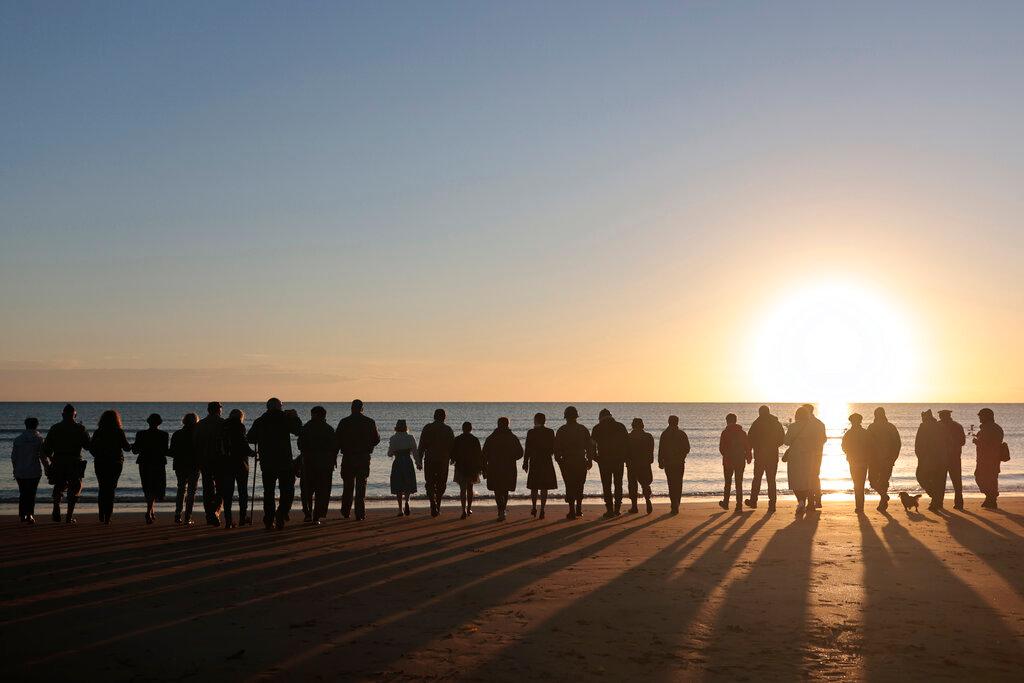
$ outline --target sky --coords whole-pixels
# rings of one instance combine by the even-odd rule
[[[0,2],[0,288],[0,400],[284,400],[729,401],[846,399],[852,401],[1023,401],[1024,127],[1024,4],[1017,2],[712,3],[291,2],[67,3]]]

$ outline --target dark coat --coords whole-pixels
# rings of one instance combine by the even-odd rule
[[[943,430],[945,438],[947,459],[951,465],[959,462],[962,456],[962,450],[966,443],[966,434],[961,424],[949,418],[940,418],[939,423]]]
[[[326,465],[329,463],[333,466],[336,462],[338,450],[336,433],[334,428],[324,420],[312,419],[301,428],[297,444],[304,462]]]
[[[872,443],[872,459],[870,464],[875,467],[891,467],[897,460],[902,447],[902,441],[898,429],[890,421],[876,419],[867,429],[871,437]]]
[[[471,433],[463,433],[455,437],[450,454],[451,461],[455,466],[455,480],[461,484],[477,481],[483,470],[482,448],[479,439]]]
[[[339,450],[342,456],[342,461],[340,471],[342,477],[351,477],[364,478],[369,476],[369,465],[371,453],[380,441],[380,436],[374,421],[361,413],[353,413],[340,421],[336,430],[336,434]]]
[[[186,474],[194,474],[198,469],[198,463],[194,432],[196,427],[183,427],[172,434],[170,441],[169,454],[173,462],[173,468],[175,472]]]
[[[200,468],[211,467],[219,467],[224,460],[225,451],[224,428],[224,418],[218,415],[208,415],[200,420],[193,431],[196,462]]]
[[[745,462],[749,462],[751,458],[751,448],[748,435],[739,424],[730,424],[721,432],[719,450],[722,457],[723,465],[742,466]]]
[[[518,437],[508,428],[498,428],[487,437],[482,448],[482,453],[485,474],[487,478],[487,488],[492,491],[507,492],[515,491],[517,484],[517,461],[524,456],[523,447]]]
[[[785,430],[777,418],[771,414],[764,416],[759,415],[752,423],[747,434],[755,458],[765,458],[778,457],[779,449],[783,445],[785,437]]]
[[[249,458],[254,455],[247,439],[247,430],[241,420],[228,418],[223,424],[223,433],[224,445],[223,462],[231,469],[237,468],[249,471]]]
[[[639,430],[629,432],[628,453],[627,464],[630,477],[643,485],[650,485],[653,480],[652,466],[654,459],[654,438],[649,432]]]
[[[592,438],[597,448],[597,453],[594,459],[606,466],[614,466],[625,462],[628,452],[628,432],[624,425],[610,417],[606,417],[598,422],[592,429]]]
[[[555,435],[554,448],[554,458],[561,465],[585,464],[588,468],[595,457],[595,445],[587,428],[578,423],[567,423],[559,427]]]
[[[687,456],[691,449],[690,443],[687,434],[676,426],[670,426],[661,433],[658,448],[658,466],[663,469],[673,468],[677,469],[683,467]]]
[[[90,443],[89,449],[95,461],[105,464],[111,464],[116,463],[123,464],[124,460],[123,453],[131,451],[124,429],[114,428],[107,430],[98,430],[94,433]]]
[[[423,427],[418,445],[418,460],[421,461],[425,458],[428,463],[433,463],[447,467],[451,457],[451,452],[455,437],[453,430],[444,422],[435,420]]]
[[[131,451],[138,456],[137,463],[141,464],[165,466],[169,449],[169,434],[157,428],[137,431]]]
[[[531,490],[551,490],[556,489],[558,485],[552,458],[554,451],[555,434],[553,430],[545,426],[538,426],[529,430],[527,434],[524,455],[524,467],[528,469],[527,488]]]
[[[870,462],[873,446],[871,435],[863,426],[857,425],[851,425],[850,429],[845,433],[842,439],[842,449],[846,456],[848,462],[854,465],[867,466]]]
[[[88,449],[90,445],[90,437],[88,432],[82,424],[69,419],[60,422],[52,426],[47,433],[43,445],[43,453],[56,459],[82,461],[82,449]]]
[[[289,472],[293,470],[291,435],[298,435],[302,427],[301,421],[295,411],[268,410],[253,422],[247,436],[248,442],[257,444],[259,461],[263,470],[274,472]]]

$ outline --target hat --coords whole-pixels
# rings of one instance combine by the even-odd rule
[[[599,413],[599,419],[603,419],[605,417],[611,417],[611,412],[608,408],[603,408]]]
[[[952,411],[948,409],[943,409],[945,410],[939,410],[938,412],[939,416],[950,416],[952,413]]]

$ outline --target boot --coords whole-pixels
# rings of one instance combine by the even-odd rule
[[[653,506],[652,502],[650,498],[646,498],[646,511],[648,515],[652,514],[653,512]]]
[[[545,516],[545,509],[543,505],[542,505],[539,512],[538,519],[544,520]]]
[[[54,503],[53,510],[51,516],[52,522],[61,522],[61,514],[59,504]]]

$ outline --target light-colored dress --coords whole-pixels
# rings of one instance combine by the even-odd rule
[[[416,441],[414,437],[406,432],[396,432],[389,441],[388,455],[394,458],[392,465],[390,479],[391,494],[398,495],[412,494],[417,492],[415,465],[413,461],[413,455],[416,451]]]

